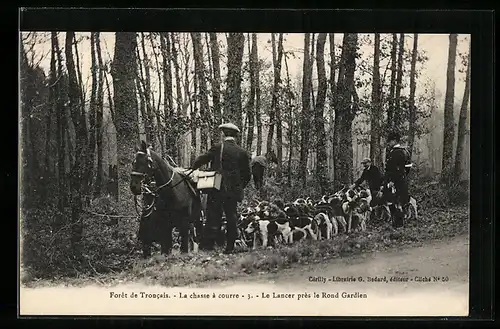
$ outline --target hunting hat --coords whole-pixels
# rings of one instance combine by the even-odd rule
[[[400,139],[401,138],[399,133],[394,131],[388,133],[387,140],[390,140],[399,141]]]
[[[371,159],[369,158],[364,158],[361,162],[361,164],[367,163],[371,163]]]
[[[224,130],[231,130],[239,133],[240,131],[240,130],[237,126],[232,123],[226,123],[219,125],[219,129]]]

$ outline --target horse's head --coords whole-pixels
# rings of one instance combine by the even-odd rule
[[[133,160],[132,168],[130,186],[131,192],[135,195],[140,195],[142,192],[142,187],[144,183],[148,184],[151,183],[154,178],[154,163],[150,151],[146,145],[145,141],[142,141],[140,146],[136,148],[136,152],[134,162]]]

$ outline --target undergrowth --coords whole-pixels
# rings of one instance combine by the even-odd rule
[[[295,264],[318,262],[330,259],[408,245],[460,235],[468,232],[469,222],[467,185],[459,185],[445,190],[441,184],[429,182],[417,184],[409,188],[419,203],[419,219],[407,223],[403,229],[395,230],[388,225],[369,227],[367,231],[337,236],[327,241],[306,241],[269,250],[244,251],[233,255],[224,255],[217,252],[201,252],[184,255],[175,253],[167,257],[156,255],[146,260],[142,259],[139,245],[136,236],[138,225],[137,219],[100,216],[95,214],[134,216],[133,201],[117,203],[106,197],[95,199],[81,216],[84,230],[81,241],[76,248],[71,240],[72,228],[70,224],[54,227],[55,218],[62,215],[53,207],[30,208],[22,213],[22,241],[23,283],[29,285],[39,280],[71,281],[75,284],[82,283],[89,279],[100,283],[124,280],[140,280],[175,286],[213,280],[222,280],[258,272],[274,272]],[[283,186],[278,186],[270,182],[266,185],[267,199],[292,200],[299,196],[313,195],[306,189],[287,189]],[[247,191],[246,199],[259,198],[258,192],[251,187]],[[69,213],[64,213],[62,218],[69,218]]]

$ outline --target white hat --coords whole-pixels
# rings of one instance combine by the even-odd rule
[[[240,131],[240,130],[237,126],[232,123],[226,123],[219,125],[219,129],[224,129],[233,130],[239,133]]]

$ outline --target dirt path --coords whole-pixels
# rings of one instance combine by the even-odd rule
[[[219,283],[212,282],[185,287],[169,288],[158,286],[147,286],[142,283],[126,283],[111,288],[98,286],[25,288],[21,289],[21,313],[41,314],[98,315],[106,314],[151,315],[309,315],[403,315],[428,315],[441,316],[468,315],[468,284],[469,240],[465,235],[445,241],[398,251],[381,252],[331,261],[327,263],[293,267],[275,274],[267,274]],[[164,294],[159,298],[140,298],[142,292]],[[205,298],[195,297],[182,298],[183,293],[207,294]],[[355,278],[356,282],[348,281],[340,282],[333,278]],[[229,297],[220,298],[218,294],[234,294]],[[391,277],[406,281],[391,282]],[[129,298],[134,293],[139,293],[139,298]],[[439,281],[432,282],[434,277],[440,277]],[[111,299],[110,292],[118,294]],[[47,299],[57,303],[44,303]],[[367,282],[374,277],[377,282]]]
[[[353,282],[322,282],[319,278],[345,277],[364,278],[363,282],[355,282],[361,286],[368,285],[375,288],[386,289],[385,282],[367,282],[367,277],[377,277],[381,278],[385,276],[388,280],[392,277],[407,277],[414,280],[404,284],[397,282],[388,282],[391,286],[391,290],[395,288],[417,288],[428,287],[434,289],[436,285],[445,285],[449,288],[458,289],[468,285],[469,241],[468,236],[460,236],[452,239],[414,248],[410,248],[399,251],[387,251],[336,259],[327,263],[298,266],[281,271],[275,274],[267,274],[254,277],[249,277],[235,281],[219,283],[220,286],[228,286],[238,284],[269,284],[285,286],[302,287],[320,286],[325,284],[346,285],[353,286]],[[424,277],[431,278],[435,276],[448,278],[448,282],[415,282],[415,277]],[[206,287],[213,287],[214,283],[195,285],[193,286]]]

